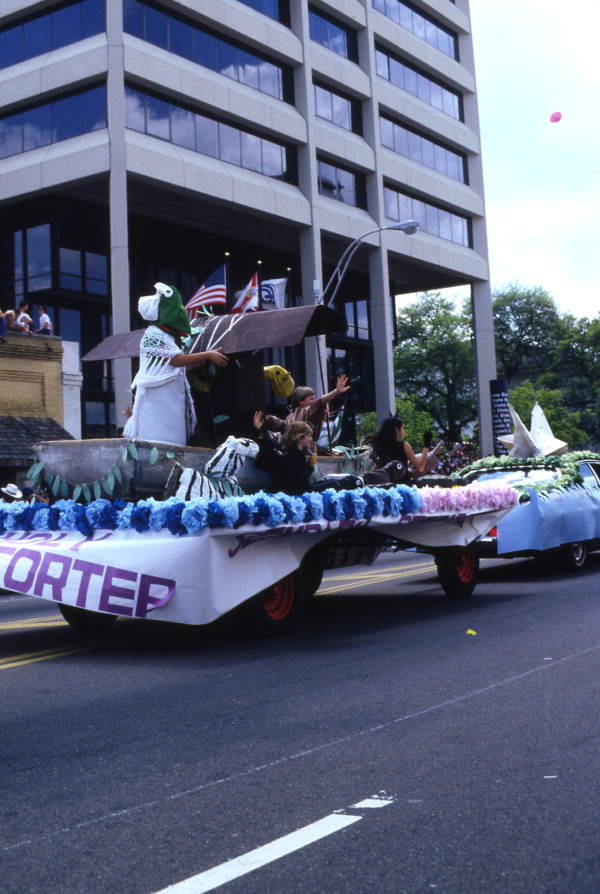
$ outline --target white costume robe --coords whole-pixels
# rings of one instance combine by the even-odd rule
[[[194,407],[184,367],[172,366],[169,361],[173,357],[184,352],[177,346],[173,337],[156,326],[149,325],[142,338],[140,348],[140,368],[131,385],[135,397],[132,414],[124,427],[124,437],[175,444],[185,446],[196,425]]]

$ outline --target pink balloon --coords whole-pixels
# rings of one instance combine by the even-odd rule
[[[562,117],[562,113],[558,111],[554,112],[550,115],[550,122],[555,123],[560,121]]]

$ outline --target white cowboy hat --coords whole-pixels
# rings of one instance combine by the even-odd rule
[[[10,483],[5,486],[7,487],[0,488],[0,492],[14,500],[18,500],[22,499],[23,495],[21,491],[15,484]]]

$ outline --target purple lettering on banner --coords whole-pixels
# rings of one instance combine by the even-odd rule
[[[27,593],[32,584],[41,559],[41,554],[32,550],[24,549],[20,549],[15,553],[8,566],[5,573],[4,584],[6,588],[14,590],[17,592]],[[31,565],[24,580],[20,580],[14,576],[17,564],[23,559],[30,560]]]
[[[133,616],[133,606],[123,605],[111,602],[111,598],[125,599],[134,601],[136,593],[135,589],[128,589],[118,586],[114,582],[115,578],[135,583],[138,577],[137,573],[123,569],[115,568],[110,566],[106,568],[99,604],[99,610],[113,614],[129,616]]]
[[[156,577],[150,575],[142,574],[140,582],[138,598],[136,608],[136,617],[145,617],[150,612],[166,604],[174,594],[177,583],[173,580]],[[150,591],[152,586],[157,586],[162,588],[166,588],[166,596],[158,597],[151,595]]]
[[[44,598],[44,588],[47,584],[52,590],[52,599],[56,601],[62,601],[62,593],[65,587],[72,562],[72,558],[44,553],[43,560],[36,581],[33,593],[37,596]],[[58,571],[55,575],[51,571],[52,566],[58,566]]]
[[[81,607],[85,607],[86,605],[89,583],[92,575],[95,574],[101,576],[104,574],[105,566],[79,559],[76,559],[73,564],[73,571],[77,571],[81,572],[81,579],[76,602],[76,606]]]
[[[16,547],[10,546],[1,546],[0,544],[0,555],[4,554],[7,555],[12,556],[16,549]],[[5,585],[4,583],[3,586]]]
[[[72,551],[78,551],[83,545],[91,542],[95,543],[106,539],[114,535],[112,531],[108,531],[108,532],[102,535],[97,537],[93,535],[91,536],[87,536],[80,541],[72,544],[67,548]]]

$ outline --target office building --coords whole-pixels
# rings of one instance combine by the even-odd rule
[[[298,374],[317,387],[325,350],[330,381],[337,371],[347,371],[356,382],[354,408],[387,414],[393,406],[393,295],[465,284],[472,284],[483,448],[491,450],[489,381],[495,374],[477,103],[468,0],[103,0],[76,0],[69,2],[4,0],[0,8],[0,275],[4,307],[24,299],[50,307],[57,335],[79,342],[83,354],[108,334],[139,326],[134,303],[158,280],[176,283],[186,300],[216,267],[228,260],[230,292],[243,287],[258,266],[264,278],[289,277],[288,300],[312,304],[351,239],[412,217],[421,225],[415,236],[388,229],[366,236],[335,299],[349,323],[346,335],[308,344]],[[103,363],[84,368],[83,429],[88,434],[109,433],[127,399],[131,370],[129,361],[117,361],[112,371]]]

